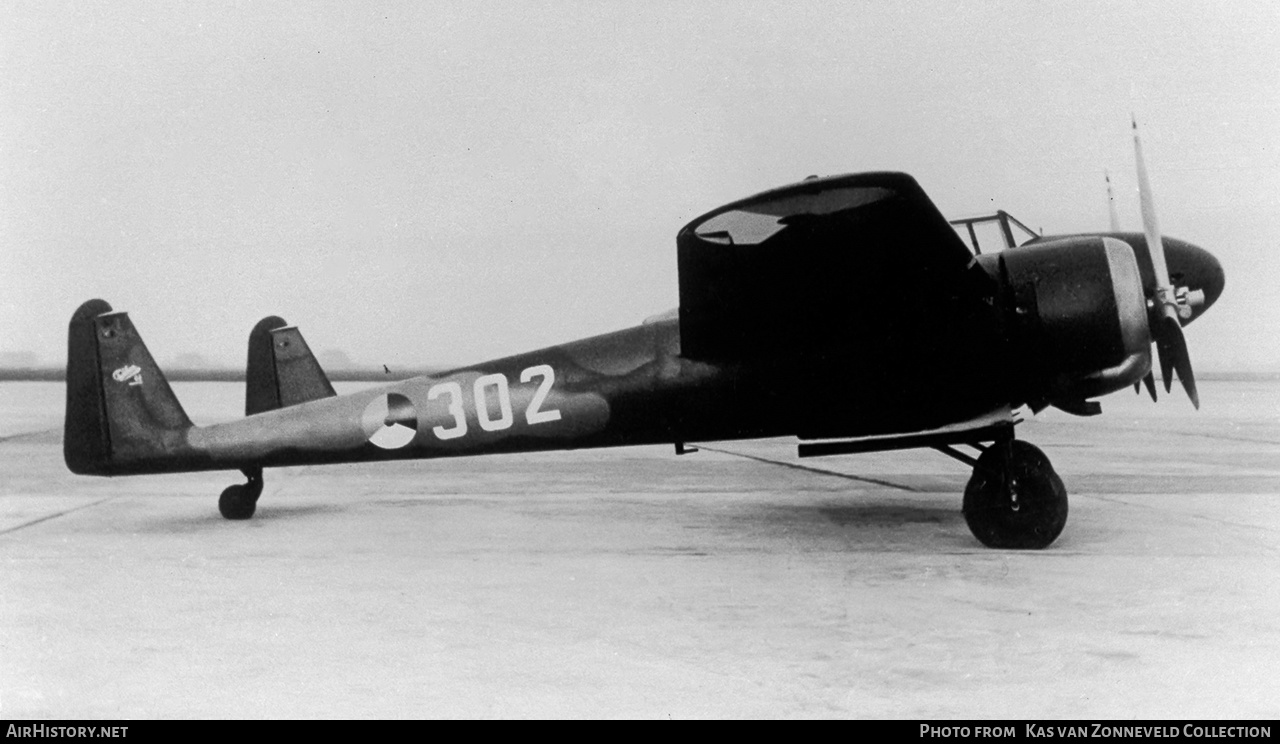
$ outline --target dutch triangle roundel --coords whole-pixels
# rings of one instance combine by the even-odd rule
[[[369,442],[383,449],[397,449],[408,445],[416,435],[417,427],[416,411],[407,397],[398,393],[386,393],[372,400],[362,414],[361,423]]]

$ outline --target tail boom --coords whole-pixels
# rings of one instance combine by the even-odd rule
[[[257,472],[266,467],[427,458],[656,443],[767,434],[731,391],[742,386],[721,378],[735,376],[730,369],[681,358],[676,321],[653,324],[449,372],[439,376],[414,378],[337,397],[296,329],[273,317],[260,322],[251,339],[246,419],[194,427],[127,316],[98,299],[80,306],[70,324],[65,457],[68,467],[77,474],[118,475],[218,470]],[[738,425],[705,430],[705,422],[738,420]]]

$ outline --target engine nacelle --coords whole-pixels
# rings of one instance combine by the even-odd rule
[[[1130,244],[1108,237],[1078,237],[1033,244],[1001,252],[999,261],[1007,334],[1018,375],[1025,382],[1021,396],[1032,405],[1062,400],[1077,401],[1119,390],[1142,379],[1152,367],[1146,303],[1137,262]]]

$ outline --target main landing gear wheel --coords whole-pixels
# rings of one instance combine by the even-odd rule
[[[973,475],[966,488],[963,503],[963,514],[972,533],[987,547],[1010,549],[1042,549],[1052,544],[1062,531],[1067,521],[1068,503],[1066,489],[1043,452],[1031,444],[1018,440],[994,443],[978,458]]]
[[[256,510],[256,503],[262,492],[264,484],[260,470],[252,473],[246,473],[249,482],[239,485],[232,485],[224,490],[219,499],[219,509],[222,516],[229,520],[245,520],[251,518]]]

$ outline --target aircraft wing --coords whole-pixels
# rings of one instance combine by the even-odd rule
[[[1001,344],[994,334],[996,280],[985,272],[913,178],[902,173],[866,173],[809,180],[730,203],[691,221],[678,234],[681,352],[687,359],[736,364],[794,380],[804,419],[882,421],[895,415],[888,409],[913,400],[912,410],[928,408],[921,395],[944,400],[961,389],[972,392],[997,381]],[[861,400],[873,395],[883,402],[873,411],[849,403],[851,385]],[[932,420],[894,420],[893,428],[928,428]],[[934,382],[939,364],[954,371],[941,386]],[[938,411],[941,416],[971,416],[981,411]]]
[[[832,326],[871,316],[899,319],[898,326],[911,321],[938,293],[954,293],[973,256],[916,182],[904,173],[868,173],[813,179],[729,203],[690,222],[677,235],[682,354],[703,360],[742,361],[824,345]]]

